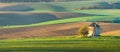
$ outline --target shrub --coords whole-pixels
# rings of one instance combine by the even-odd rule
[[[78,37],[87,37],[88,33],[88,26],[81,26],[77,33]]]

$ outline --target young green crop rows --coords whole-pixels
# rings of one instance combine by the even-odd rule
[[[70,37],[61,37],[45,38],[34,38],[22,39],[6,40],[0,40],[0,52],[81,52],[79,51],[86,52],[92,52],[90,51],[95,52],[119,52],[120,50],[119,51],[120,45],[119,46],[120,41],[120,37],[105,37],[89,38],[81,38],[72,36]]]

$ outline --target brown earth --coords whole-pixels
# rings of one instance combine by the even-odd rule
[[[0,3],[0,7],[4,7],[9,6],[16,5],[16,3]]]
[[[79,26],[87,25],[91,23],[89,22],[74,22],[76,23],[71,23],[61,24],[51,25],[43,26],[29,27],[16,28],[4,29],[0,29],[0,39],[7,39],[22,38],[30,38],[41,37],[45,37],[60,36],[67,36],[76,35],[77,30],[81,27]],[[102,29],[102,34],[100,35],[109,36],[120,36],[120,26],[119,28],[120,24],[105,23],[99,23]]]

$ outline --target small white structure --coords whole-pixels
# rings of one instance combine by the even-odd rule
[[[88,35],[87,36],[89,37],[100,36],[100,26],[98,24],[94,23],[93,23],[89,25],[88,30]]]

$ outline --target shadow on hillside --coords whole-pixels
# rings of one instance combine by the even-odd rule
[[[59,13],[1,13],[0,16],[0,26],[13,25],[22,25],[31,24],[43,22],[54,20],[63,19],[76,17],[80,17],[91,16],[97,16],[95,15],[80,13],[69,13],[65,12],[61,12]]]
[[[48,20],[53,20],[57,19],[56,16],[48,14],[17,14],[13,13],[11,14],[0,14],[0,24],[1,26],[12,25],[20,25],[31,24],[39,22],[50,21]]]
[[[33,11],[34,9],[28,6],[22,5],[10,5],[12,6],[0,7],[0,11]]]
[[[81,7],[80,9],[120,9],[120,2],[114,2],[116,3],[112,2],[99,2],[101,3],[97,3],[97,5],[93,5]]]
[[[33,7],[35,6],[36,6],[35,4],[32,8],[31,6],[24,4],[18,4],[16,5],[7,6],[3,7],[0,7],[0,11],[32,11],[36,9],[36,8],[40,10],[48,10],[46,11],[50,10],[49,11],[59,12],[63,12],[64,10],[64,12],[69,11],[64,8],[64,7],[52,5],[53,4],[47,4],[41,5],[39,6],[38,4],[37,7]]]
[[[69,11],[67,10],[63,7],[59,6],[51,5],[51,8],[53,8],[55,12],[64,12]]]

